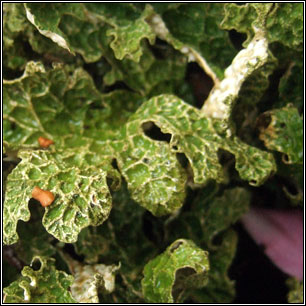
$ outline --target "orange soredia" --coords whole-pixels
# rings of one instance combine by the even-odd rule
[[[40,202],[43,207],[47,207],[47,206],[51,205],[55,198],[52,192],[40,189],[37,185],[33,190],[32,193],[32,197]]]
[[[51,140],[47,138],[41,137],[39,137],[38,140],[40,147],[44,148],[48,148],[51,144],[53,144],[55,143]]]

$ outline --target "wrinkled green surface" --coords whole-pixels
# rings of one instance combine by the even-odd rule
[[[175,300],[179,302],[186,293],[185,291],[189,288],[203,287],[206,283],[207,273],[209,269],[208,253],[195,245],[191,240],[180,239],[175,241],[167,248],[165,252],[151,260],[144,268],[144,277],[142,281],[142,288],[145,299],[149,302],[158,303],[173,303]]]
[[[233,300],[235,293],[234,282],[228,278],[227,272],[236,252],[237,236],[233,230],[229,230],[230,225],[235,223],[249,208],[250,194],[243,188],[226,189],[221,195],[216,197],[218,192],[218,188],[216,184],[211,183],[201,190],[191,203],[191,210],[181,213],[180,217],[167,224],[167,232],[170,239],[177,239],[179,234],[184,238],[193,240],[199,246],[209,252],[210,270],[208,276],[208,285],[201,289],[193,290],[191,295],[194,300],[199,303],[220,303],[224,302],[229,303]]]
[[[98,45],[106,43],[101,35],[103,29],[107,29],[106,36],[111,38],[110,46],[113,50],[116,58],[121,60],[126,56],[138,62],[142,52],[140,42],[143,38],[148,38],[153,44],[155,37],[148,24],[144,20],[148,14],[149,10],[143,12],[143,14],[132,4],[121,4],[114,6],[102,3],[78,4],[74,3],[58,4],[40,4],[29,3],[25,5],[27,12],[34,16],[32,22],[41,33],[50,38],[59,45],[73,53],[76,51],[81,53],[88,62],[97,61],[102,54]],[[71,29],[69,25],[74,22],[82,22],[82,26],[77,29]],[[80,44],[78,40],[82,40]]]
[[[208,3],[194,3],[192,4],[182,4],[178,7],[170,7],[162,10],[161,16],[171,34],[177,40],[184,46],[187,46],[193,48],[198,51],[215,70],[219,77],[223,77],[223,71],[231,62],[236,53],[232,45],[227,32],[220,28],[220,24],[224,15],[224,4]],[[160,3],[153,4],[153,6],[159,13],[160,9]],[[178,44],[177,42],[173,42],[174,46]]]
[[[123,184],[120,190],[116,191],[113,195],[113,208],[108,219],[100,226],[94,228],[90,227],[83,230],[80,234],[77,242],[74,246],[78,254],[85,257],[85,261],[90,264],[105,263],[111,264],[120,262],[121,266],[117,273],[114,292],[111,294],[102,293],[102,297],[100,297],[100,302],[111,302],[115,303],[122,302],[145,302],[141,293],[140,283],[142,276],[142,269],[146,262],[156,254],[156,246],[146,236],[143,230],[144,222],[145,210],[134,202],[129,196],[126,184]],[[137,244],[132,244],[131,241],[137,241]]]
[[[106,180],[107,175],[118,180],[117,171],[111,167],[112,160],[116,157],[121,174],[126,180],[133,199],[156,215],[163,215],[174,211],[182,206],[185,195],[186,174],[176,157],[177,152],[184,153],[189,160],[194,173],[194,182],[198,184],[206,183],[210,178],[222,183],[223,177],[222,167],[218,162],[217,153],[219,149],[227,150],[236,156],[236,167],[241,177],[254,185],[262,184],[273,171],[275,167],[272,155],[243,143],[236,136],[226,136],[220,127],[223,121],[207,118],[196,109],[174,96],[170,95],[157,96],[142,104],[135,114],[129,118],[125,126],[116,128],[121,119],[112,122],[110,116],[115,110],[103,102],[103,97],[95,88],[87,74],[81,70],[76,70],[70,78],[65,78],[65,72],[58,66],[47,73],[40,64],[30,63],[27,67],[25,74],[19,79],[5,84],[4,133],[6,142],[15,146],[37,148],[37,138],[42,135],[56,142],[47,150],[35,150],[35,155],[29,150],[21,150],[18,155],[22,160],[9,176],[4,211],[5,218],[4,227],[4,240],[8,245],[17,241],[16,227],[18,220],[28,221],[30,217],[28,203],[34,186],[51,191],[55,196],[55,202],[47,209],[43,219],[43,223],[48,232],[60,240],[66,242],[75,242],[81,229],[89,225],[99,225],[107,218],[111,207],[111,199]],[[162,141],[155,141],[144,135],[143,124],[153,122],[164,132],[172,135],[170,145]],[[121,113],[122,122],[126,121],[129,111]],[[90,104],[97,105],[98,109],[89,109]],[[52,123],[61,118],[60,125]],[[24,93],[16,97],[18,91]],[[93,119],[86,125],[88,118]],[[89,100],[84,103],[87,95]]]
[[[268,12],[267,18],[265,21],[265,25],[267,29],[267,37],[270,43],[275,42],[280,42],[285,45],[292,48],[299,48],[302,46],[303,28],[303,5],[300,3],[274,3],[258,4],[250,3],[242,5],[232,4],[225,4],[225,18],[222,23],[222,29],[235,29],[240,32],[248,34],[247,40],[243,43],[246,44],[251,39],[254,34],[254,27],[262,26],[261,15],[263,11]]]
[[[228,3],[4,3],[3,8],[3,115],[4,184],[3,237],[11,252],[5,260],[4,283],[7,288],[6,302],[22,302],[30,296],[34,303],[73,302],[70,294],[71,276],[55,270],[54,259],[57,268],[78,277],[76,288],[78,300],[102,303],[136,303],[173,301],[199,303],[235,303],[235,282],[227,275],[236,253],[238,237],[232,227],[248,209],[250,201],[271,207],[303,206],[303,148],[302,144],[303,100],[303,7],[301,3],[234,4]],[[194,248],[209,261],[210,270],[204,277],[190,254],[185,269],[177,261],[179,249],[189,252]],[[55,194],[55,201],[46,209],[30,196],[35,185]],[[18,262],[29,264],[34,256],[41,256],[44,269],[32,271],[28,266],[18,281]],[[300,284],[292,283],[289,301],[301,301]],[[150,264],[167,257],[172,270],[155,267],[150,271]],[[54,144],[45,149],[39,148],[39,136],[54,140]],[[178,239],[185,242],[170,254],[167,247]],[[79,272],[72,270],[72,258],[78,259]],[[27,275],[36,276],[40,285],[30,286],[31,279]],[[148,275],[153,275],[162,281],[159,288]],[[107,269],[115,266],[116,271],[112,270],[106,280]],[[146,276],[142,284],[144,268]],[[264,185],[259,189],[251,186]]]
[[[264,141],[266,147],[271,150],[275,150],[284,153],[283,162],[288,163],[294,163],[303,164],[303,118],[299,115],[298,111],[295,107],[288,105],[288,106],[280,109],[276,109],[265,113],[263,116],[270,118],[270,122],[268,126],[262,126],[261,128],[260,139]]]
[[[223,178],[222,168],[218,161],[217,153],[220,148],[228,151],[235,155],[236,159],[236,168],[242,178],[249,181],[254,185],[260,185],[271,173],[275,167],[272,155],[242,143],[237,137],[229,135],[228,137],[222,127],[223,121],[208,118],[203,115],[196,109],[186,104],[181,100],[174,96],[163,95],[151,99],[140,107],[134,116],[132,116],[127,124],[127,131],[139,130],[140,125],[146,122],[153,122],[160,128],[163,133],[168,133],[172,135],[170,143],[171,149],[175,152],[180,152],[185,154],[189,161],[193,170],[195,183],[204,183],[210,179],[214,179],[218,182],[222,182]],[[140,155],[138,158],[144,156]]]
[[[89,225],[100,225],[107,217],[111,207],[111,200],[109,191],[106,182],[106,173],[102,170],[97,170],[91,166],[83,168],[76,168],[67,162],[58,154],[54,154],[40,150],[34,155],[26,151],[19,155],[23,160],[13,171],[7,184],[7,191],[4,212],[5,217],[4,226],[4,239],[5,243],[10,244],[15,242],[19,239],[16,233],[16,228],[18,220],[28,221],[30,217],[30,213],[28,209],[28,202],[32,195],[32,191],[35,186],[39,186],[41,189],[51,191],[55,196],[55,200],[50,206],[46,208],[42,222],[47,231],[58,239],[65,242],[73,242],[77,240],[77,236],[81,229]],[[75,156],[73,150],[66,158],[76,157],[82,160],[82,156]]]
[[[210,267],[210,271],[208,277],[208,281],[207,286],[201,289],[196,289],[192,291],[191,295],[194,301],[198,303],[232,303],[236,293],[235,286],[235,282],[228,277],[227,272],[234,258],[236,251],[238,238],[236,233],[232,230],[227,230],[222,237],[222,241],[220,245],[215,250],[209,251]]]
[[[61,271],[56,270],[54,263],[54,259],[45,257],[34,257],[32,263],[36,263],[40,265],[39,269],[34,269],[29,266],[24,267],[22,271],[22,276],[16,281],[4,289],[4,303],[74,303],[75,301],[72,297],[68,287],[72,284],[73,277]]]

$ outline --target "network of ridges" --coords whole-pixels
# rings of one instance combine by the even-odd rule
[[[303,120],[299,113],[297,109],[291,105],[289,105],[280,109],[275,109],[267,112],[262,115],[261,118],[270,118],[271,120],[268,126],[260,126],[260,134],[259,138],[264,141],[266,147],[271,150],[275,150],[284,153],[283,160],[286,163],[296,163],[303,164]]]
[[[30,217],[30,213],[28,207],[28,202],[32,196],[32,189],[37,186],[44,190],[49,190],[54,194],[55,198],[54,202],[47,208],[43,218],[43,224],[48,232],[61,241],[71,243],[76,241],[79,232],[85,227],[92,225],[97,226],[107,219],[111,208],[111,196],[106,181],[107,173],[102,168],[89,165],[84,162],[79,166],[74,162],[83,160],[85,154],[80,153],[79,155],[74,151],[66,152],[60,149],[55,153],[42,150],[36,151],[21,151],[19,156],[22,160],[12,172],[7,183],[6,197],[4,205],[4,243],[11,244],[18,240],[18,236],[16,232],[17,223],[19,220],[28,221]]]
[[[81,135],[85,127],[84,119],[90,104],[99,101],[101,110],[103,109],[102,95],[97,90],[94,85],[92,78],[82,69],[77,69],[73,72],[60,65],[49,71],[45,71],[44,66],[40,63],[29,62],[23,75],[18,79],[4,82],[3,101],[3,124],[4,140],[10,144],[29,145],[38,145],[37,139],[41,136],[43,136],[53,140],[57,146],[65,146],[65,138],[73,137],[75,141],[67,145],[70,146],[79,146],[83,143],[89,141],[76,136]],[[105,112],[101,111],[101,117],[105,116]]]
[[[27,13],[33,14],[33,23],[42,34],[49,37],[61,46],[73,52],[76,51],[82,54],[86,62],[96,62],[106,51],[108,44],[112,48],[117,59],[121,59],[126,56],[137,62],[142,54],[141,42],[145,37],[154,44],[155,36],[145,19],[150,12],[149,6],[142,10],[136,5],[124,3],[115,6],[107,3],[73,4],[67,4],[59,5],[53,2],[52,7],[42,4],[26,4]]]
[[[182,302],[188,295],[188,289],[204,287],[207,282],[207,277],[209,269],[208,253],[197,246],[191,240],[183,239],[178,239],[171,244],[164,252],[147,263],[143,271],[144,277],[142,280],[142,289],[144,297],[148,302],[155,303],[165,303]],[[184,268],[189,268],[187,273],[184,275]],[[180,274],[180,269],[182,273]]]
[[[241,5],[237,5],[232,3],[228,3],[224,5],[224,18],[221,24],[221,28],[226,30],[230,30],[234,29],[238,32],[247,34],[247,39],[243,43],[244,48],[249,44],[253,37],[254,33],[253,22],[256,21],[257,15],[256,9],[250,4]]]
[[[235,295],[235,284],[228,276],[228,270],[235,255],[237,245],[238,237],[234,230],[230,229],[231,225],[236,223],[239,218],[248,211],[251,196],[245,189],[238,187],[225,190],[220,196],[216,196],[221,190],[221,185],[211,181],[204,188],[200,189],[196,196],[189,204],[190,210],[182,211],[179,218],[173,219],[166,226],[168,241],[173,241],[183,236],[193,241],[200,247],[209,252],[210,270],[208,276],[208,284],[200,290],[193,290],[192,296],[194,302],[203,303],[220,303],[225,302],[230,303]]]
[[[186,173],[171,150],[168,144],[164,142],[152,140],[143,134],[140,121],[129,121],[126,127],[128,135],[125,150],[118,154],[118,165],[122,174],[127,181],[132,198],[155,215],[159,216],[173,212],[182,206],[185,196]]]
[[[153,122],[160,128],[163,133],[168,133],[172,135],[169,145],[173,154],[180,152],[185,154],[189,161],[193,170],[194,176],[194,182],[201,184],[207,182],[208,179],[213,179],[221,183],[223,179],[223,171],[218,158],[218,150],[223,149],[228,151],[235,155],[236,161],[236,168],[242,179],[247,180],[253,185],[261,185],[275,170],[275,163],[272,154],[265,152],[241,142],[237,137],[231,134],[231,131],[224,131],[222,120],[208,118],[201,114],[199,110],[185,103],[177,97],[172,95],[162,95],[153,98],[144,103],[130,119],[128,125],[129,126],[128,133],[133,134],[132,130],[139,133],[142,124],[146,122]]]
[[[56,304],[73,303],[77,302],[72,297],[69,288],[73,281],[73,277],[62,271],[57,270],[55,266],[55,259],[42,256],[37,256],[32,259],[31,266],[35,264],[41,265],[37,271],[29,266],[24,267],[21,273],[22,275],[19,279],[10,284],[10,286],[4,288],[4,303],[45,303],[49,304],[56,303]]]
[[[254,27],[264,27],[266,31],[269,42],[279,42],[291,48],[300,48],[303,41],[303,3],[275,3],[259,4],[251,3],[240,5],[231,3],[225,5],[225,17],[221,25],[223,29],[229,30],[234,29],[239,32],[247,34],[247,38],[243,45],[246,46],[250,41],[254,35]]]
[[[110,46],[113,50],[116,58],[121,60],[125,57],[129,58],[136,62],[139,62],[139,60],[142,55],[141,40],[147,38],[150,44],[154,44],[155,40],[155,35],[149,25],[144,19],[152,12],[149,6],[147,6],[138,19],[133,22],[129,22],[126,26],[116,26],[113,28],[108,30],[107,33],[108,36],[113,36],[114,38],[111,43]]]
[[[279,42],[291,48],[297,48],[302,51],[304,25],[303,18],[303,3],[276,3],[275,8],[268,17],[266,26],[267,30],[267,36],[270,42]]]

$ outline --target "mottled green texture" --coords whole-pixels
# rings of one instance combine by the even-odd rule
[[[31,145],[31,147],[38,147],[37,138],[41,136],[51,139],[58,145],[65,146],[78,146],[86,142],[79,139],[75,139],[75,134],[79,134],[83,133],[85,116],[89,105],[99,101],[101,105],[101,95],[95,88],[92,80],[88,74],[82,69],[78,69],[72,72],[58,64],[54,69],[47,71],[41,63],[29,62],[23,75],[19,78],[12,81],[4,81],[3,96],[4,101],[3,114],[4,121],[3,126],[4,140],[11,145]],[[99,107],[103,108],[103,104]]]
[[[236,52],[232,45],[227,32],[221,29],[220,26],[224,13],[224,4],[218,3],[204,3],[180,4],[179,7],[168,7],[161,10],[160,3],[151,4],[156,10],[157,12],[161,11],[161,16],[173,38],[179,42],[173,41],[175,47],[179,45],[193,48],[198,51],[215,70],[219,77],[223,77],[223,71],[230,63]]]
[[[145,19],[150,13],[150,9],[144,10],[140,18],[131,23],[129,21],[126,26],[116,27],[107,31],[107,36],[113,36],[114,38],[110,45],[110,46],[114,51],[115,57],[120,60],[121,60],[126,56],[134,61],[139,62],[142,52],[140,42],[143,38],[147,38],[152,45],[155,40],[155,35],[148,24]]]
[[[200,191],[190,204],[191,206],[190,210],[181,213],[180,216],[167,224],[166,228],[169,239],[176,239],[180,236],[186,239],[191,239],[200,247],[209,252],[210,270],[208,277],[208,284],[202,289],[193,290],[191,294],[193,300],[198,303],[229,303],[234,299],[235,293],[234,282],[228,278],[228,269],[235,255],[238,237],[236,233],[229,227],[239,220],[243,214],[249,210],[250,194],[245,189],[237,187],[232,189],[226,189],[220,196],[216,196],[218,192],[220,193],[218,186],[214,183],[210,183]]]
[[[4,38],[3,59],[4,71],[4,79],[8,76],[11,77],[11,69],[21,70],[24,69],[28,61],[37,57],[37,53],[41,55],[40,59],[45,63],[60,62],[72,63],[75,61],[75,57],[66,50],[60,47],[48,38],[40,34],[27,18],[25,9],[23,3],[6,3],[3,7],[4,14],[3,23],[5,35]],[[30,53],[31,48],[35,53],[35,55]]]
[[[180,88],[183,84],[182,80],[185,74],[187,59],[176,51],[162,45],[156,45],[156,52],[161,52],[161,58],[154,58],[154,54],[146,46],[144,55],[140,59],[139,63],[135,63],[134,61],[127,59],[120,61],[115,60],[112,56],[106,56],[108,62],[112,64],[112,70],[105,74],[103,80],[106,85],[112,85],[119,81],[123,81],[127,86],[143,96],[150,97],[158,94],[165,93],[179,92]]]
[[[55,266],[54,259],[46,257],[38,257],[33,257],[32,264],[40,264],[39,270],[27,266],[22,269],[22,275],[18,280],[13,282],[10,286],[4,288],[4,303],[75,303],[75,301],[72,297],[69,288],[73,281],[73,277],[61,271],[56,270]]]
[[[142,250],[147,248],[152,250],[152,246],[145,237],[142,231],[142,220],[145,210],[134,202],[129,195],[126,184],[123,184],[121,188],[112,195],[113,207],[107,221],[100,226],[96,227],[89,227],[84,229],[80,234],[77,241],[74,245],[77,254],[85,257],[85,261],[91,264],[99,262],[99,259],[103,258],[112,257],[114,261],[122,263],[124,269],[124,264],[134,265],[144,259],[141,254]],[[139,246],[136,246],[130,243],[130,241],[139,241]],[[128,262],[125,261],[129,258]]]
[[[257,4],[251,3],[240,5],[231,3],[229,4],[225,4],[225,17],[222,23],[222,29],[234,29],[239,32],[247,34],[247,39],[244,43],[245,46],[251,40],[254,35],[254,27],[262,27],[266,29],[268,39],[270,43],[275,42],[279,42],[291,48],[301,48],[303,41],[303,3],[275,3]]]
[[[155,35],[145,20],[150,12],[150,8],[141,12],[137,7],[132,4],[125,4],[113,5],[100,3],[80,4],[73,3],[31,4],[25,4],[28,19],[32,22],[42,35],[50,38],[60,46],[67,49],[71,52],[80,52],[88,62],[97,61],[103,54],[104,37],[101,34],[104,29],[107,29],[106,36],[111,37],[110,47],[112,48],[117,59],[121,60],[126,57],[138,62],[142,54],[141,41],[146,37],[152,45],[155,39]],[[70,27],[73,22],[83,24],[75,29]],[[81,44],[76,42],[81,41]],[[33,15],[32,19],[30,15]]]
[[[228,274],[228,270],[234,258],[236,251],[238,241],[238,237],[235,231],[229,228],[222,236],[222,241],[220,245],[209,251],[210,269],[208,277],[208,283],[204,288],[195,290],[191,293],[194,301],[198,303],[232,303],[236,293],[235,286],[235,282],[229,278]]]
[[[223,149],[228,151],[235,155],[236,159],[236,168],[242,178],[249,181],[253,185],[259,185],[263,183],[275,169],[275,163],[272,155],[256,148],[247,145],[231,134],[230,130],[223,130],[223,120],[212,119],[205,116],[197,109],[190,106],[177,97],[170,95],[163,95],[151,99],[142,105],[133,116],[132,115],[127,124],[127,132],[135,132],[139,135],[141,125],[147,122],[153,122],[160,128],[162,132],[171,134],[170,147],[168,145],[166,150],[170,150],[175,153],[184,153],[190,162],[194,176],[194,182],[198,184],[204,183],[211,179],[221,182],[224,180],[222,167],[219,163],[217,154],[219,149]],[[143,153],[140,153],[139,158],[143,157]]]
[[[78,234],[82,228],[91,225],[99,225],[107,218],[111,208],[111,197],[106,182],[106,172],[101,169],[86,165],[83,154],[76,155],[74,150],[66,151],[57,150],[57,154],[41,150],[37,150],[34,154],[30,151],[21,151],[19,156],[22,160],[10,175],[7,185],[5,202],[4,207],[4,242],[7,244],[15,243],[18,239],[16,229],[18,220],[28,221],[30,217],[30,213],[28,209],[28,202],[32,195],[33,188],[37,186],[44,190],[49,190],[55,195],[55,199],[53,203],[47,207],[43,219],[43,224],[47,231],[58,239],[65,242],[76,242]],[[79,160],[79,164],[76,162],[72,163],[71,158]]]
[[[290,278],[287,280],[287,284],[290,290],[288,296],[288,302],[291,303],[302,303],[304,302],[304,298],[303,281],[300,281],[294,278]]]
[[[188,296],[188,289],[193,288],[197,288],[205,286],[207,282],[207,273],[209,270],[208,253],[195,245],[191,240],[180,239],[175,241],[167,248],[165,252],[151,260],[144,268],[144,277],[142,281],[142,289],[145,299],[150,303],[173,303],[174,301],[179,302]]]
[[[48,150],[21,150],[18,155],[22,160],[8,178],[5,206],[4,239],[5,243],[13,243],[17,241],[16,227],[18,220],[29,221],[30,215],[27,206],[34,186],[51,191],[55,196],[55,202],[47,209],[42,221],[47,231],[63,242],[75,242],[81,229],[89,225],[99,225],[107,218],[111,207],[111,199],[106,180],[107,176],[119,182],[118,172],[110,166],[113,158],[117,159],[119,169],[126,180],[133,199],[156,215],[162,215],[172,212],[182,206],[185,195],[186,172],[177,160],[176,153],[184,153],[190,162],[193,170],[195,183],[201,184],[212,178],[219,182],[223,182],[223,171],[217,155],[219,149],[227,150],[236,156],[236,167],[241,177],[254,185],[260,185],[274,170],[274,163],[272,155],[242,143],[237,137],[229,135],[220,126],[223,121],[207,118],[196,109],[173,95],[161,95],[147,101],[129,118],[129,103],[124,107],[126,109],[116,121],[110,118],[118,106],[108,104],[109,95],[104,97],[97,91],[88,75],[81,69],[74,71],[71,77],[66,78],[69,72],[58,65],[52,70],[46,72],[41,64],[29,63],[24,74],[20,79],[6,82],[4,86],[4,139],[10,144],[21,147],[37,148],[37,137],[43,136],[53,140],[55,144]],[[170,143],[152,140],[145,135],[143,124],[153,121],[163,132],[172,134]],[[126,122],[126,126],[118,125],[118,120],[122,123]],[[59,119],[61,124],[55,124]],[[90,105],[97,107],[90,109]]]
[[[237,101],[238,107],[246,104],[253,107],[259,102],[268,88],[270,83],[269,80],[278,63],[276,59],[273,55],[269,53],[268,59],[264,65],[252,73],[245,81],[242,86],[239,92],[239,97]],[[243,115],[243,111],[240,112],[236,110],[236,113]]]
[[[100,295],[100,303],[143,303],[144,299],[141,292],[141,286],[142,270],[144,266],[151,258],[157,254],[156,246],[147,237],[143,230],[146,223],[144,218],[146,211],[132,200],[129,196],[126,184],[123,184],[120,190],[116,191],[113,195],[113,208],[108,219],[100,226],[94,228],[90,227],[83,230],[79,235],[77,243],[74,244],[75,249],[79,255],[85,256],[85,262],[90,264],[105,263],[121,263],[121,267],[116,273],[116,277],[115,288],[112,294],[102,291]],[[131,243],[131,241],[137,241],[137,244]]]
[[[3,3],[3,30],[6,34],[3,38],[3,42],[4,68],[17,69],[22,69],[26,64],[26,55],[22,46],[21,42],[18,38],[24,28],[28,26],[23,7],[23,3]]]
[[[73,53],[66,41],[67,37],[64,32],[63,33],[59,27],[61,20],[63,15],[68,14],[74,15],[78,18],[82,20],[85,14],[81,6],[73,4],[65,3],[60,4],[58,3],[47,4],[41,3],[26,3],[25,6],[26,11],[28,20],[36,27],[41,34],[49,38],[60,46],[64,48]]]
[[[237,248],[238,237],[232,227],[248,209],[250,201],[271,207],[303,206],[303,149],[302,145],[303,99],[303,7],[301,3],[250,3],[239,5],[228,3],[4,3],[3,8],[3,116],[4,183],[3,235],[5,246],[4,286],[11,285],[5,301],[42,303],[55,302],[90,302],[106,304],[155,302],[230,303],[235,299],[235,284],[229,277],[229,270]],[[44,207],[31,196],[35,185],[52,192],[55,198],[50,206]],[[23,276],[17,282],[23,264],[28,264],[39,255],[44,268],[36,268],[39,260],[23,271],[31,277]],[[40,147],[39,136],[55,142],[47,148]],[[76,280],[71,290],[72,277],[55,270],[53,258],[58,270],[70,271]],[[293,290],[289,300],[297,301],[302,297]],[[233,276],[241,263],[237,262],[231,269]],[[182,243],[171,250],[176,240]],[[43,280],[35,284],[33,276]],[[298,283],[291,288],[300,290]],[[263,185],[260,189],[251,186]]]
[[[95,110],[88,111],[88,104],[97,103],[102,109],[101,115],[112,111],[101,103],[101,96],[95,88],[92,81],[84,71],[80,70],[75,71],[71,78],[67,77],[68,72],[63,70],[60,66],[48,72],[39,64],[29,63],[25,73],[20,79],[11,82],[7,82],[4,86],[4,138],[8,144],[19,148],[26,147],[36,149],[35,153],[28,149],[22,150],[18,153],[22,161],[9,176],[7,186],[4,213],[6,215],[4,223],[4,233],[6,243],[13,243],[17,241],[16,228],[18,220],[28,221],[30,217],[28,203],[33,189],[36,185],[55,194],[55,202],[47,208],[43,219],[43,223],[49,233],[63,241],[71,242],[76,241],[78,232],[86,226],[101,224],[108,216],[111,206],[111,199],[106,181],[107,176],[113,178],[115,185],[119,178],[117,173],[110,165],[112,159],[105,160],[104,155],[112,154],[110,149],[97,156],[96,151],[102,151],[103,147],[94,141],[97,136],[96,120],[91,121],[92,127],[84,128],[86,118],[95,118],[96,114]],[[37,140],[39,136],[47,137],[56,143],[47,150],[38,150],[38,144]],[[91,138],[87,137],[88,130],[95,128],[96,133],[90,133]],[[107,123],[103,122],[100,127],[101,131]],[[114,131],[109,130],[110,138]],[[125,112],[120,116],[124,118]]]
[[[4,234],[6,243],[14,243],[18,239],[15,232],[18,220],[29,221],[30,215],[27,207],[33,188],[37,186],[52,191],[56,197],[55,202],[47,210],[42,222],[48,231],[60,240],[70,242],[76,241],[78,232],[86,226],[101,224],[109,214],[110,208],[110,196],[106,182],[106,176],[112,178],[115,185],[119,178],[117,173],[110,165],[112,159],[105,160],[104,155],[112,154],[112,148],[107,149],[94,141],[100,133],[98,131],[108,131],[110,139],[115,131],[106,128],[108,124],[107,120],[100,123],[100,119],[112,113],[111,107],[101,103],[102,97],[94,87],[93,82],[83,70],[76,70],[70,79],[67,72],[58,66],[53,70],[46,72],[41,64],[29,63],[23,76],[19,79],[5,84],[4,97],[4,138],[9,146],[16,148],[29,147],[35,149],[39,148],[37,140],[39,136],[47,137],[55,142],[52,151],[36,150],[34,154],[29,150],[20,151],[19,156],[22,161],[10,176],[7,186],[4,212],[5,216]],[[122,112],[115,122],[108,120],[116,126],[123,123],[129,110]],[[88,106],[94,103],[102,110],[98,114],[96,109],[88,110]],[[114,93],[105,96],[105,102],[113,101],[112,96],[117,97]],[[93,119],[85,127],[85,119]],[[102,153],[97,156],[97,151]],[[126,105],[127,109],[132,106]]]
[[[266,147],[271,150],[275,150],[284,153],[283,162],[288,163],[294,163],[303,164],[303,118],[299,114],[298,110],[294,107],[290,105],[279,109],[272,110],[267,112],[262,115],[263,120],[270,119],[270,123],[266,126],[264,125],[260,127],[260,139],[264,141]]]

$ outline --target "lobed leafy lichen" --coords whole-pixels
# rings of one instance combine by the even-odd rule
[[[231,226],[247,211],[252,194],[255,198],[257,187],[274,188],[274,182],[289,176],[293,182],[277,190],[279,197],[287,196],[293,203],[301,200],[301,168],[303,163],[301,97],[303,6],[298,3],[238,4],[208,3],[117,3],[4,3],[3,149],[5,166],[4,181],[3,239],[16,257],[27,265],[15,279],[4,291],[4,303],[59,303],[88,302],[103,303],[184,302],[187,298],[198,303],[231,302],[235,295],[234,282],[229,279],[228,270],[235,254],[238,238]],[[196,63],[214,86],[200,110],[194,96],[201,96],[202,79],[190,78],[191,62]],[[41,208],[33,190],[42,190],[55,197]],[[230,35],[238,35],[235,31],[246,34],[246,38],[236,50]],[[297,285],[288,300],[295,301],[300,291]],[[280,75],[279,88],[273,84],[275,75]],[[287,191],[293,186],[299,191],[297,196]],[[282,160],[275,151],[284,154]]]

